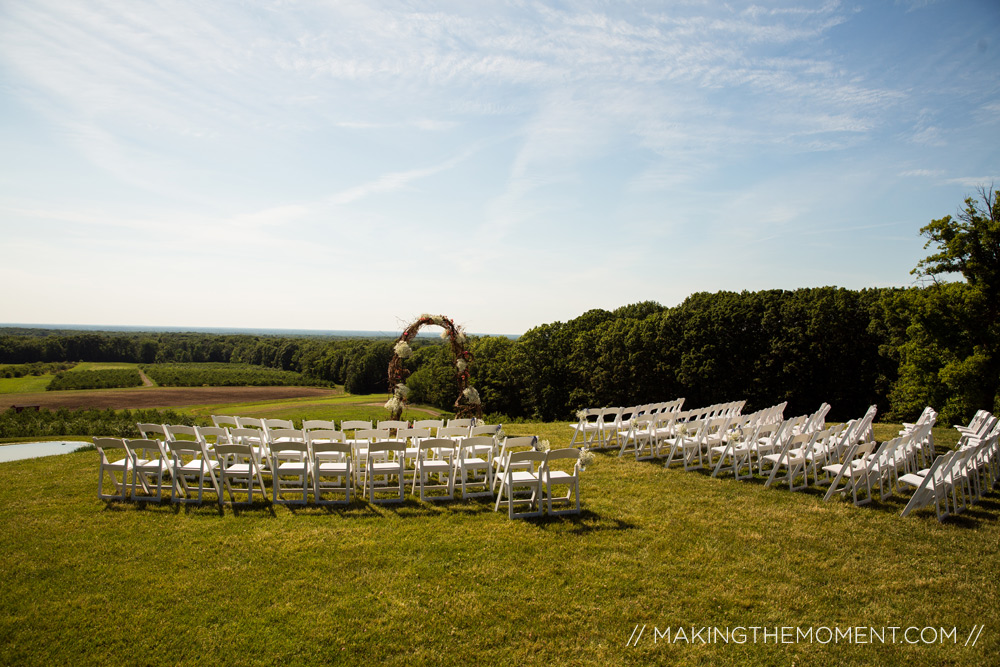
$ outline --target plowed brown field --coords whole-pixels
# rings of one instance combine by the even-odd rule
[[[0,411],[10,407],[36,405],[52,409],[65,408],[102,408],[129,409],[279,400],[283,399],[307,397],[331,397],[343,392],[331,389],[312,387],[181,387],[173,388],[151,387],[139,387],[126,389],[65,391],[13,394],[0,394]]]

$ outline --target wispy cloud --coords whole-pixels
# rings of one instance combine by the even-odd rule
[[[644,266],[662,266],[652,249],[629,247],[619,267],[574,265],[609,228],[665,242],[749,246],[762,256],[784,236],[815,244],[838,226],[858,236],[870,233],[870,220],[926,219],[927,200],[995,179],[954,176],[996,171],[986,137],[997,122],[998,94],[982,82],[997,69],[988,23],[969,21],[969,7],[948,8],[963,31],[938,29],[945,9],[920,0],[885,6],[769,0],[720,4],[698,0],[652,4],[519,0],[489,5],[377,0],[301,3],[266,0],[240,4],[180,0],[163,5],[109,0],[0,3],[0,119],[10,130],[0,136],[0,213],[8,241],[39,249],[69,240],[96,256],[133,255],[152,247],[197,265],[209,251],[224,255],[234,272],[248,256],[315,251],[342,270],[366,268],[351,250],[405,237],[407,251],[440,260],[470,276],[460,295],[442,288],[440,276],[415,277],[412,288],[464,306],[484,294],[501,300],[507,287],[480,264],[524,257],[536,268],[523,289],[553,309],[570,287],[610,302],[638,290],[647,298],[693,290]],[[711,274],[677,259],[678,271],[711,281]],[[456,238],[475,251],[457,259],[447,250]],[[727,266],[744,261],[739,248],[725,250]],[[357,303],[379,300],[359,290]]]

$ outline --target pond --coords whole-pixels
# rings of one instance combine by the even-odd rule
[[[0,446],[0,462],[5,462],[68,453],[72,452],[84,447],[90,446],[91,443],[80,441],[50,441],[44,442],[20,443]]]

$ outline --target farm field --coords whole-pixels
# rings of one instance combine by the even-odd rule
[[[127,409],[201,405],[221,405],[235,403],[267,401],[306,397],[327,398],[338,395],[336,389],[315,387],[137,387],[126,389],[90,390],[9,394],[0,394],[0,410],[4,410],[13,405],[37,405],[51,409],[66,408],[104,408]]]
[[[96,499],[96,453],[88,451],[0,465],[0,565],[7,574],[0,583],[0,664],[133,663],[157,656],[159,661],[249,664],[349,664],[378,661],[388,664],[785,664],[981,665],[1000,653],[1000,586],[994,570],[1000,559],[1000,494],[994,491],[978,505],[941,525],[930,510],[901,520],[905,498],[897,496],[861,509],[841,500],[824,503],[820,492],[765,489],[761,479],[739,482],[602,452],[582,475],[582,515],[512,522],[485,500],[426,503],[409,496],[400,507],[373,506],[358,500],[345,509],[291,508],[260,503],[247,509],[105,502]],[[699,628],[849,628],[935,628],[936,643],[860,643],[748,641],[706,642],[690,636]],[[379,395],[200,404],[186,409],[193,417],[220,413],[343,419],[370,410],[384,418]],[[570,429],[562,422],[505,425],[508,435],[535,434],[557,446],[569,444]],[[954,446],[954,435],[945,427],[935,433],[941,446]],[[899,426],[877,425],[876,438],[890,437]],[[971,631],[986,626],[973,646],[964,645]],[[676,641],[679,628],[689,640]]]

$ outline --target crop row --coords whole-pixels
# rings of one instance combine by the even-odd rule
[[[6,438],[29,437],[47,437],[69,435],[82,435],[139,438],[137,423],[165,423],[190,425],[194,423],[190,416],[170,410],[127,410],[67,409],[51,410],[43,408],[37,411],[25,410],[17,413],[13,408],[0,413],[0,437]]]
[[[106,369],[104,370],[78,371],[61,372],[57,373],[46,389],[52,391],[134,387],[142,385],[142,379],[137,369]]]
[[[145,373],[160,386],[284,386],[325,385],[329,383],[312,378],[307,378],[299,373],[257,366],[218,363],[198,364],[175,363],[177,364],[155,364],[142,366]]]

